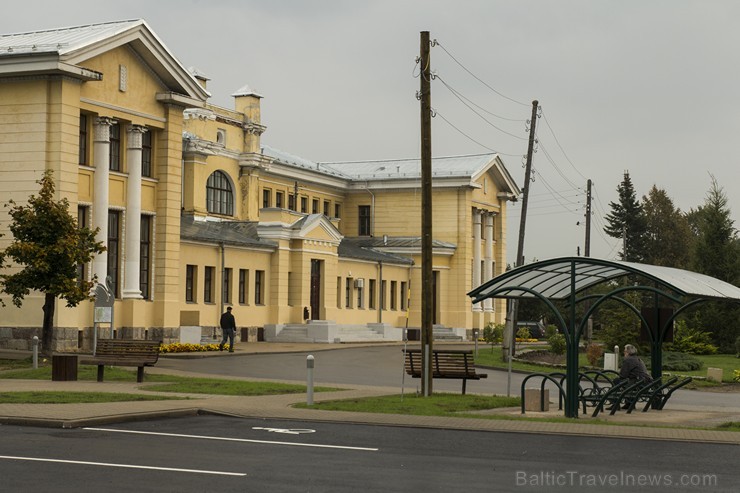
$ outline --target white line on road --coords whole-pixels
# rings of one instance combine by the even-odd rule
[[[57,459],[40,458],[30,457],[4,456],[0,456],[0,459],[18,460],[44,462],[64,463],[71,464],[90,465],[107,467],[111,467],[135,469],[141,469],[165,471],[182,472],[204,474],[232,476],[246,476],[246,473],[238,473],[217,471],[162,467],[149,466],[106,463],[98,462],[80,461]]]
[[[195,435],[154,432],[100,428],[89,427],[85,427],[84,430],[137,434],[174,437],[224,441],[243,442],[266,444],[306,447],[350,450],[365,451],[378,451],[378,448],[355,447],[348,446],[316,444],[274,441],[236,438]]]

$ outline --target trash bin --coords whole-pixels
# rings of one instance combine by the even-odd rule
[[[78,375],[78,355],[52,355],[52,381],[77,381]]]

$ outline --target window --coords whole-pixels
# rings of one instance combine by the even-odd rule
[[[386,288],[387,282],[384,280],[381,281],[380,290],[380,308],[381,310],[385,310],[387,309],[386,304]]]
[[[222,299],[224,303],[230,304],[232,299],[231,294],[231,290],[232,268],[224,268],[223,273]]]
[[[354,281],[350,278],[346,278],[345,281],[345,308],[352,308],[352,281]]]
[[[390,309],[393,310],[397,310],[397,281],[391,281],[390,286]]]
[[[260,305],[264,305],[264,293],[265,271],[259,270],[255,272],[255,304]]]
[[[79,165],[88,165],[88,117],[84,114],[80,114],[79,131],[79,147],[78,151],[79,157]]]
[[[110,126],[109,153],[109,169],[112,171],[121,171],[121,156],[120,125],[116,123]]]
[[[306,213],[307,211],[307,197],[301,197],[300,199],[301,207],[301,211],[302,213]]]
[[[289,194],[288,197],[288,209],[292,210],[296,210],[295,197],[295,195],[293,194]]]
[[[330,202],[325,200],[323,203],[323,214],[328,217],[330,217]]]
[[[402,311],[407,309],[406,303],[408,294],[407,293],[407,283],[405,282],[401,282],[400,287],[401,285],[400,300],[400,308]]]
[[[185,298],[185,302],[195,302],[195,298],[194,294],[196,290],[196,278],[197,266],[193,265],[186,265],[186,275]]]
[[[89,208],[86,206],[78,206],[78,215],[77,220],[78,228],[88,228],[88,218]],[[77,276],[78,286],[82,286],[82,282],[87,280],[87,264],[83,263],[78,263],[77,268]]]
[[[225,173],[221,171],[216,171],[209,176],[207,183],[207,209],[209,213],[228,215],[233,215],[234,207],[234,202],[231,182]]]
[[[263,189],[263,208],[267,208],[271,207],[271,194],[272,194],[270,189]]]
[[[334,211],[334,217],[336,218],[340,218],[341,206],[340,204],[335,204]]]
[[[340,309],[342,308],[342,277],[338,275],[336,285],[336,296],[337,308]]]
[[[358,286],[356,289],[357,293],[357,308],[360,309],[364,308],[363,295],[363,287]]]
[[[284,193],[282,192],[276,192],[275,203],[275,207],[282,209],[283,207],[283,201]]]
[[[152,177],[152,142],[153,138],[151,129],[142,134],[142,177]]]
[[[144,299],[151,299],[150,271],[151,259],[151,234],[152,216],[146,215],[141,215],[140,238],[140,269],[139,288]]]
[[[205,266],[204,285],[204,303],[213,303],[214,293],[213,287],[214,282],[215,272],[215,267],[211,266]]]
[[[115,297],[119,297],[119,255],[120,233],[120,221],[121,213],[118,211],[108,211],[108,218],[107,253],[107,271],[112,283],[113,291]]]
[[[358,207],[359,211],[359,229],[358,234],[361,236],[370,236],[371,232],[370,207],[369,205],[362,205]]]
[[[376,279],[370,279],[368,283],[368,307],[371,309],[375,309],[376,305]]]
[[[225,146],[226,136],[226,131],[223,129],[218,129],[216,135],[216,144],[220,144]]]
[[[312,213],[314,214],[318,214],[319,212],[319,199],[313,199],[312,202]]]
[[[239,288],[238,295],[240,304],[247,304],[248,296],[249,270],[244,269],[239,269]]]

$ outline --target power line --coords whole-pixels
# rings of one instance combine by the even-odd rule
[[[508,100],[521,105],[529,107],[530,105],[528,104],[509,97],[500,92],[488,84],[477,76],[464,65],[456,58],[440,43],[435,39],[434,43],[438,46],[453,60],[470,75],[477,80],[486,87],[498,95]]]
[[[584,181],[588,179],[576,168],[561,145],[558,139],[548,121],[544,111],[542,111],[542,116],[556,143],[567,160],[573,168]]]
[[[469,104],[465,101],[469,98],[463,98],[459,92],[454,89],[446,83],[447,82],[438,75],[435,77],[440,80],[445,87],[459,100],[474,113],[478,116],[489,125],[499,131],[505,134],[518,139],[523,140],[527,140],[526,137],[519,136],[509,132],[499,127],[491,122],[477,111]]]
[[[498,154],[504,156],[519,156],[519,154],[511,154],[503,153],[489,147],[475,139],[466,133],[456,126],[435,109],[433,109],[433,115],[438,116],[454,129],[462,135],[478,145],[490,151]]]

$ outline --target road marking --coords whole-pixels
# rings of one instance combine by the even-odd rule
[[[378,448],[355,447],[334,445],[287,442],[236,438],[181,434],[127,430],[113,429],[90,427],[85,427],[86,430],[135,434],[174,437],[224,441],[243,442],[265,444],[320,448],[349,450],[366,451],[378,451]]]
[[[0,459],[18,460],[42,462],[48,462],[98,466],[137,469],[141,469],[165,471],[205,474],[232,476],[246,476],[246,473],[239,473],[219,471],[203,470],[177,468],[161,467],[138,465],[116,464],[110,463],[54,459],[29,457],[7,456],[0,456]]]
[[[253,427],[252,430],[262,430],[270,432],[285,434],[295,434],[293,435],[302,434],[315,433],[315,430],[311,429],[291,429],[273,428],[257,427]]]

